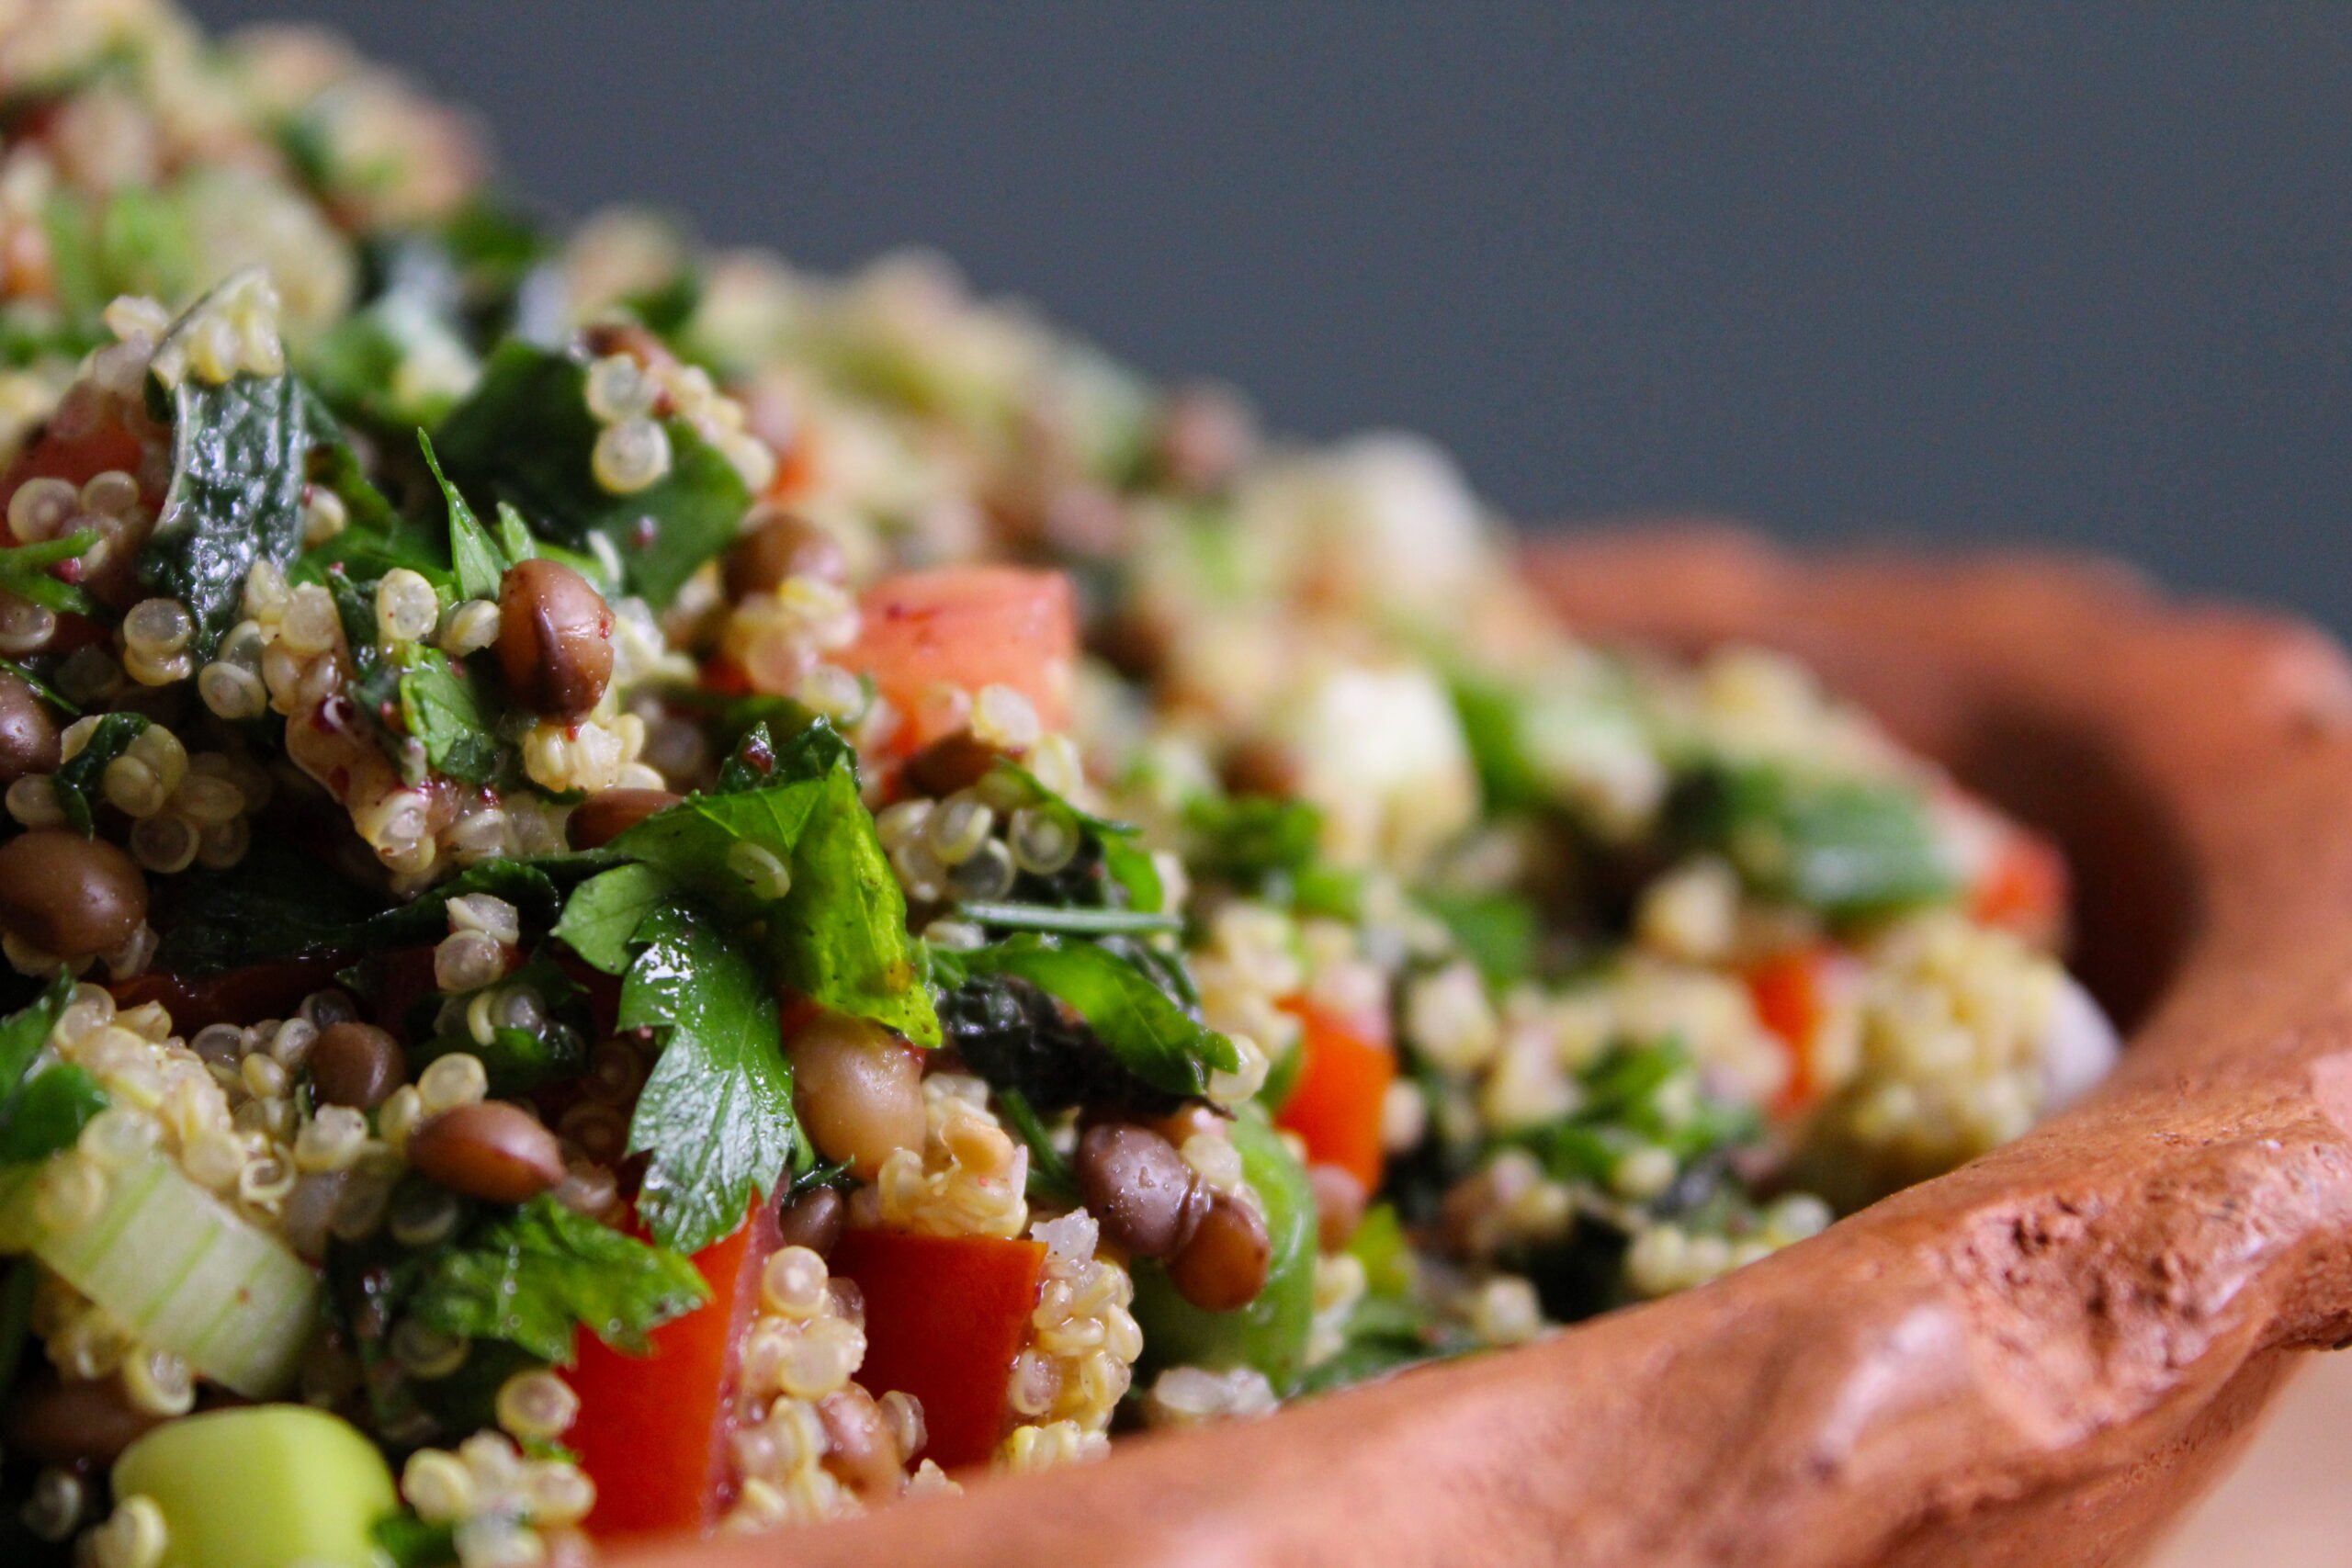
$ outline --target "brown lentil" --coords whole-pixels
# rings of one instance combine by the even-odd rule
[[[848,1206],[833,1187],[814,1187],[793,1199],[780,1211],[778,1222],[779,1247],[799,1246],[821,1256],[829,1256],[843,1232]]]
[[[819,1151],[830,1160],[846,1161],[860,1179],[872,1181],[893,1152],[922,1149],[927,1127],[919,1056],[885,1028],[842,1013],[821,1012],[794,1033],[787,1049],[795,1074],[796,1099],[803,1124]]]
[[[672,792],[654,788],[614,787],[590,795],[569,817],[565,829],[572,849],[583,851],[600,848],[649,817],[680,802],[683,797]]]
[[[978,739],[969,728],[964,728],[943,737],[916,751],[906,763],[906,777],[924,794],[942,798],[975,785],[993,769],[1002,753]]]
[[[1171,1283],[1187,1301],[1207,1312],[1235,1311],[1254,1300],[1265,1285],[1271,1263],[1271,1241],[1264,1220],[1253,1209],[1224,1193],[1216,1194],[1190,1240],[1170,1258],[1167,1268]]]
[[[739,601],[752,594],[772,592],[794,577],[810,577],[838,584],[847,582],[847,558],[837,537],[823,526],[792,513],[771,512],[741,536],[724,556],[721,569],[729,598]]]
[[[62,828],[29,830],[0,846],[0,927],[40,951],[68,960],[81,960],[117,948],[136,931],[146,919],[148,899],[145,880],[137,863],[121,849],[102,839],[85,839]]]
[[[498,1101],[481,1101],[454,1107],[419,1124],[409,1135],[405,1153],[413,1168],[458,1194],[489,1201],[518,1204],[552,1189],[564,1179],[566,1170],[556,1137],[535,1118],[517,1106]]]
[[[7,1452],[50,1464],[110,1464],[131,1442],[168,1417],[141,1410],[131,1403],[118,1377],[89,1381],[44,1381],[19,1392],[10,1404],[5,1432]]]
[[[525,706],[553,718],[578,718],[594,709],[606,689],[613,669],[613,613],[598,592],[572,568],[542,557],[520,562],[509,570],[502,581],[497,655],[511,695]]]
[[[59,729],[48,707],[29,683],[15,674],[0,673],[0,787],[28,774],[52,772],[59,766],[61,747]]]
[[[320,1032],[308,1061],[317,1098],[322,1103],[368,1111],[381,1105],[405,1079],[405,1060],[399,1043],[388,1031],[371,1024],[348,1021],[334,1022]]]
[[[1177,1149],[1157,1133],[1129,1122],[1102,1122],[1088,1129],[1080,1141],[1073,1164],[1081,1198],[1106,1237],[1136,1256],[1164,1257],[1185,1246],[1200,1224],[1210,1199]]]

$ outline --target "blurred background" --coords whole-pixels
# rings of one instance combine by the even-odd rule
[[[708,240],[775,244],[803,265],[837,269],[910,241],[945,250],[984,290],[1018,292],[1156,375],[1216,375],[1250,390],[1273,426],[1309,435],[1398,425],[1438,436],[1504,511],[1544,521],[1653,510],[1733,513],[1804,540],[2045,541],[2126,555],[2177,585],[2290,604],[2352,629],[2352,7],[2337,5],[1611,6],[1295,4],[793,4],[192,0],[210,27],[298,15],[325,21],[485,116],[515,185],[565,212],[649,197],[687,217]],[[2192,1519],[2165,1565],[2342,1563],[2342,1472],[2352,1461],[2352,1357],[2306,1376],[2243,1474]]]
[[[517,184],[566,211],[649,197],[688,215],[710,240],[777,244],[801,263],[836,268],[910,241],[947,251],[984,289],[1017,291],[1154,373],[1220,375],[1250,391],[1274,426],[1317,436],[1385,424],[1435,434],[1508,513],[1545,519],[1675,507],[1736,513],[1808,539],[1887,535],[2052,541],[2127,554],[2173,581],[2295,604],[2352,628],[2352,572],[2336,570],[2352,484],[2352,8],[2338,5],[1606,6],[1155,3],[601,4],[442,0],[194,0],[209,25],[311,15],[485,113]]]

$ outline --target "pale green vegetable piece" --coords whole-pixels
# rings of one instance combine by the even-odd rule
[[[109,1172],[106,1202],[91,1222],[69,1230],[46,1232],[36,1218],[37,1173],[26,1169],[0,1190],[0,1247],[27,1249],[149,1344],[178,1353],[207,1377],[249,1398],[268,1398],[287,1391],[315,1325],[320,1288],[317,1274],[278,1240],[249,1223],[158,1154]]]
[[[115,1496],[145,1495],[162,1511],[169,1540],[161,1568],[375,1568],[378,1559],[370,1527],[398,1506],[393,1479],[382,1454],[358,1430],[336,1416],[306,1405],[271,1404],[218,1410],[165,1423],[131,1444],[111,1472]]]

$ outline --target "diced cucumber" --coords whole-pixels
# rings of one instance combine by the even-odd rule
[[[304,1405],[277,1404],[219,1410],[186,1417],[157,1427],[130,1446],[112,1470],[115,1496],[146,1495],[163,1512],[168,1541],[161,1568],[375,1568],[372,1525],[397,1507],[393,1479],[384,1458],[368,1438],[339,1417]]]
[[[96,1220],[71,1231],[47,1231],[35,1215],[36,1181],[19,1181],[0,1208],[0,1236],[34,1253],[44,1264],[153,1346],[178,1353],[203,1375],[248,1398],[269,1398],[289,1386],[316,1322],[321,1286],[314,1271],[279,1241],[249,1223],[157,1154],[111,1172],[107,1200]]]

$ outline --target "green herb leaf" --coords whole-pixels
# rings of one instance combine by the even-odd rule
[[[1026,1189],[1031,1199],[1073,1205],[1080,1201],[1080,1194],[1075,1175],[1066,1157],[1055,1144],[1041,1116],[1019,1089],[1000,1089],[995,1098],[1005,1120],[1031,1151]]]
[[[652,910],[675,897],[675,886],[670,877],[651,864],[631,863],[607,870],[578,886],[568,899],[551,934],[570,946],[582,959],[604,973],[618,976],[628,969],[634,959],[633,939]]]
[[[646,819],[613,840],[612,851],[657,866],[732,919],[768,921],[767,950],[777,978],[826,1007],[886,1024],[922,1047],[935,1046],[941,1039],[933,1003],[921,978],[917,946],[906,930],[905,899],[858,792],[852,752],[828,727],[816,726],[775,750],[770,786],[694,797]],[[753,891],[729,863],[729,852],[740,843],[753,843],[787,863],[792,886],[781,900],[771,902]]]
[[[639,1201],[639,1213],[662,1244],[690,1253],[729,1234],[742,1224],[755,1193],[771,1192],[786,1169],[797,1136],[790,1069],[782,1052],[777,998],[756,962],[707,918],[673,902],[655,908],[637,933],[646,946],[623,980],[617,1026],[652,1029],[662,1044],[631,1121],[628,1149],[651,1156]]]
[[[104,801],[104,775],[108,765],[125,752],[137,737],[150,728],[150,720],[142,715],[123,711],[106,714],[98,720],[80,750],[62,763],[52,776],[52,785],[60,807],[69,823],[87,838],[95,833],[95,808]]]
[[[854,773],[842,760],[815,784],[816,796],[791,863],[793,885],[773,917],[772,949],[780,979],[829,1008],[883,1023],[923,1048],[936,1046],[942,1038],[932,996],[922,981],[918,947],[906,929],[905,897],[859,795]]]
[[[421,428],[416,434],[424,459],[444,496],[448,514],[450,558],[461,598],[497,601],[503,574],[514,563],[481,523],[458,490],[445,475],[429,436]]]
[[[1249,883],[1280,873],[1295,874],[1310,865],[1318,855],[1321,831],[1320,813],[1311,804],[1269,796],[1202,795],[1186,803],[1184,821],[1193,844],[1187,863],[1196,864],[1204,874]]]
[[[368,919],[349,934],[354,944],[371,951],[435,942],[447,933],[447,906],[453,897],[488,893],[517,907],[526,929],[542,928],[556,919],[562,902],[558,882],[592,874],[610,862],[589,855],[562,855],[526,860],[487,861],[469,867],[413,900]]]
[[[84,554],[98,542],[97,533],[85,529],[59,538],[0,549],[0,589],[57,613],[92,614],[96,607],[85,590],[54,575],[51,569]]]
[[[432,768],[442,773],[475,784],[489,784],[497,776],[501,759],[499,742],[482,708],[479,689],[464,670],[437,649],[418,646],[406,650],[398,689],[401,719],[408,734],[422,744]]]
[[[83,710],[79,705],[63,696],[55,687],[25,663],[14,659],[0,658],[0,670],[26,682],[41,699],[65,715],[74,717],[81,716]]]
[[[1419,900],[1448,928],[1462,949],[1491,983],[1500,987],[1526,977],[1533,970],[1543,922],[1532,899],[1510,893],[1455,893],[1434,891],[1421,894]]]
[[[953,979],[1007,975],[1028,982],[1073,1008],[1127,1072],[1157,1090],[1181,1098],[1205,1094],[1212,1069],[1238,1070],[1240,1061],[1230,1040],[1193,1020],[1137,968],[1098,945],[1023,933],[994,945],[954,953],[933,953],[933,963]]]
[[[1950,897],[1956,888],[1956,874],[1935,838],[1920,791],[1901,783],[1807,777],[1768,763],[1705,767],[1679,784],[1668,805],[1668,835],[1690,847],[1712,849],[1726,857],[1751,888],[1768,897],[1794,902],[1837,919],[1859,918]]]
[[[585,406],[583,366],[575,358],[510,341],[493,355],[475,392],[451,413],[436,434],[449,473],[461,484],[514,503],[564,545],[584,550],[593,537],[603,536],[621,560],[628,587],[661,609],[694,571],[729,543],[752,497],[731,464],[683,418],[663,421],[673,456],[665,477],[631,495],[614,495],[597,484],[590,465],[600,425]]]
[[[37,1162],[72,1145],[87,1122],[107,1106],[107,1099],[92,1076],[76,1065],[54,1063],[35,1074],[31,1069],[50,1033],[73,1000],[74,977],[61,971],[33,1003],[0,1021],[0,1166]]]
[[[453,1525],[427,1523],[413,1512],[404,1509],[374,1521],[369,1529],[379,1551],[388,1558],[392,1568],[448,1568],[458,1562]]]
[[[536,558],[539,552],[537,543],[522,514],[509,502],[501,501],[497,509],[497,542],[510,565]]]
[[[1068,908],[1018,902],[963,900],[956,908],[960,918],[993,929],[1091,935],[1149,933],[1182,930],[1182,917],[1137,909]]]
[[[239,615],[245,575],[258,560],[288,568],[302,551],[305,529],[303,496],[314,451],[341,440],[332,416],[307,389],[290,375],[264,377],[242,374],[218,386],[188,375],[170,392],[174,471],[157,523],[140,558],[140,580],[152,592],[179,600],[189,607],[197,625],[193,647],[198,659],[208,658]]]
[[[81,1066],[58,1063],[26,1081],[0,1111],[0,1165],[38,1162],[74,1145],[85,1125],[109,1103],[98,1082]]]
[[[573,1359],[575,1328],[582,1326],[616,1348],[642,1353],[650,1330],[707,1303],[709,1289],[686,1258],[633,1238],[573,1212],[545,1194],[476,1226],[458,1243],[433,1256],[409,1303],[413,1315],[449,1334],[509,1342],[548,1362],[568,1366]]]
[[[178,876],[158,880],[153,924],[164,934],[153,964],[157,971],[184,978],[198,978],[264,962],[333,953],[353,941],[353,929],[383,908],[384,897],[344,878],[316,858],[275,835],[260,834],[237,865],[223,869],[195,867]]]

